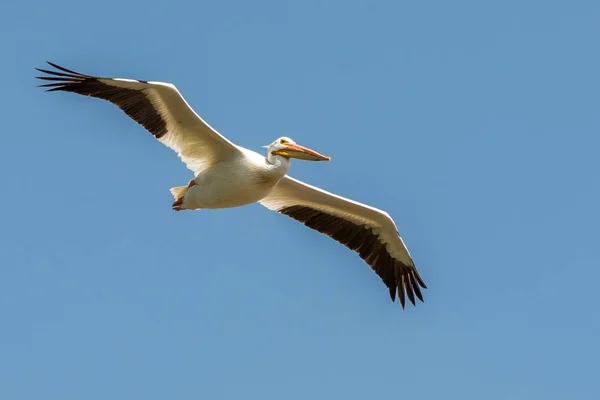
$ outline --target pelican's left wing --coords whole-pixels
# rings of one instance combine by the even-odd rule
[[[393,302],[397,292],[403,309],[405,305],[405,294],[415,306],[415,295],[423,302],[420,287],[426,288],[404,243],[398,233],[395,223],[386,212],[336,195],[307,184],[285,175],[271,193],[259,203],[269,208],[303,223],[307,226],[329,236],[358,253],[363,260],[368,263],[388,288]]]
[[[40,79],[54,82],[39,86],[49,87],[48,91],[66,91],[107,100],[121,109],[131,118],[140,124],[162,143],[177,152],[188,168],[196,173],[209,166],[240,152],[239,148],[221,135],[194,112],[174,85],[163,82],[151,82],[139,80],[91,76],[70,70],[52,63],[47,63],[62,72],[35,68],[39,71],[51,75],[37,77]]]

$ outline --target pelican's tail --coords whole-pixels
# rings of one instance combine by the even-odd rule
[[[174,187],[170,189],[170,191],[173,196],[175,200],[177,200],[184,197],[187,192],[188,186],[177,186],[179,187]]]

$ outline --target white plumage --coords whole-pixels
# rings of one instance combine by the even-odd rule
[[[386,212],[342,197],[304,183],[288,176],[291,158],[313,161],[328,161],[330,158],[298,144],[286,137],[279,138],[267,146],[267,157],[234,144],[221,135],[194,112],[174,85],[169,83],[117,78],[109,78],[86,75],[49,63],[59,71],[36,69],[49,75],[37,77],[53,83],[41,85],[51,91],[66,91],[104,99],[114,104],[151,133],[162,143],[175,151],[194,174],[194,178],[186,185],[170,188],[175,200],[172,206],[174,210],[228,208],[259,202],[268,208],[297,220],[309,227],[331,237],[359,254],[379,276],[388,288],[392,300],[398,295],[401,305],[405,307],[405,293],[414,306],[416,297],[423,301],[420,287],[426,288],[400,235],[393,220]]]

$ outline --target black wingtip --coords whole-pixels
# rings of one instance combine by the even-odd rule
[[[55,76],[64,77],[73,79],[74,78],[82,78],[82,76],[74,75],[75,74],[70,74],[54,71],[38,68],[34,68],[38,71],[47,74]]]
[[[71,73],[76,75],[80,77],[88,78],[92,78],[92,76],[79,72],[62,67],[54,63],[47,61],[47,63],[58,69],[59,69],[68,73]]]
[[[416,285],[413,278],[409,270],[407,273],[407,290],[409,297],[409,299],[413,305],[414,306],[416,305],[415,300],[415,292],[414,288]]]
[[[45,90],[48,91],[46,92],[63,90],[71,84],[82,82],[91,77],[90,76],[67,69],[49,61],[45,61],[51,66],[63,72],[53,70],[49,70],[41,68],[34,68],[35,70],[48,75],[46,76],[35,76],[35,78],[44,81],[50,81],[51,83],[39,85],[36,87],[51,87],[52,89]]]
[[[63,77],[57,77],[39,76],[34,77],[41,80],[52,81],[65,81],[65,78]]]
[[[416,268],[413,268],[412,272],[414,277],[419,285],[423,288],[427,289],[427,287],[423,280],[420,276]]]
[[[411,271],[409,270],[399,276],[396,285],[388,287],[390,296],[393,303],[397,297],[399,302],[403,309],[404,309],[407,304],[406,298],[414,306],[416,306],[416,299],[417,299],[424,303],[424,298],[420,287],[427,288],[418,275],[417,271]],[[397,291],[397,295],[396,297],[396,289]]]
[[[418,299],[422,302],[424,302],[424,300],[421,292],[418,285],[415,285],[414,288],[415,295],[416,295]]]
[[[48,84],[42,84],[36,86],[38,87],[60,87],[64,86],[64,83],[50,83]]]
[[[407,296],[410,302],[414,306],[416,306],[414,295],[411,288],[407,288]]]
[[[404,288],[402,284],[402,280],[400,280],[398,287],[398,296],[403,310],[405,307],[405,295]]]
[[[47,64],[56,69],[64,72],[53,71],[40,68],[36,68],[34,69],[40,72],[57,76],[62,76],[72,78],[90,78],[91,76],[72,70],[68,69],[50,61],[46,61]]]

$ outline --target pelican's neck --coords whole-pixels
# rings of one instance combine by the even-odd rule
[[[280,172],[282,176],[286,174],[290,167],[290,159],[288,158],[277,155],[274,155],[269,152],[266,158],[268,163],[270,165],[271,169]]]

